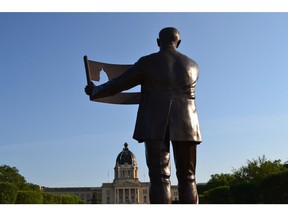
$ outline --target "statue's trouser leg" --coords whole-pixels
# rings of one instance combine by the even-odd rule
[[[170,146],[169,140],[165,141],[145,141],[146,158],[146,162],[149,170],[150,184],[149,192],[150,204],[168,204],[172,203],[171,195],[170,172]]]
[[[182,204],[198,204],[198,196],[196,183],[195,179],[196,163],[196,150],[197,146],[196,143],[187,141],[185,142],[176,141],[172,141],[173,150],[176,169],[176,174],[178,179],[178,183],[179,201]]]

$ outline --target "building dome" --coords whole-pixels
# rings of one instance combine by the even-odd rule
[[[137,165],[136,162],[136,158],[133,153],[129,150],[128,145],[129,144],[125,143],[122,152],[119,153],[116,160],[116,165],[123,165],[125,164],[132,165],[136,166]]]

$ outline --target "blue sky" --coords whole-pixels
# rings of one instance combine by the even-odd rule
[[[127,64],[136,62],[140,57],[158,51],[156,40],[159,30],[167,26],[174,26],[181,32],[182,40],[179,51],[191,57],[200,65],[200,76],[196,91],[198,112],[204,142],[198,147],[197,174],[197,182],[207,182],[211,174],[222,173],[231,173],[232,168],[238,168],[246,163],[246,159],[252,159],[264,155],[269,159],[287,161],[288,116],[287,87],[288,13],[0,13],[1,38],[0,43],[0,96],[1,100],[0,125],[0,164],[16,166],[27,181],[48,187],[81,186],[100,186],[104,182],[113,182],[115,161],[125,142],[129,144],[130,150],[135,154],[138,164],[140,181],[149,181],[145,160],[143,144],[138,144],[132,137],[137,109],[137,105],[115,105],[91,102],[83,91],[86,84],[83,56],[87,54],[90,59],[111,63]],[[174,165],[172,160],[172,183],[177,184]]]

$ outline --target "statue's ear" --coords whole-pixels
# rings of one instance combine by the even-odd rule
[[[176,48],[178,48],[181,42],[181,41],[180,39],[177,43]]]
[[[160,46],[160,39],[157,38],[157,44],[159,48]]]

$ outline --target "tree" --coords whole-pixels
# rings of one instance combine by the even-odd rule
[[[288,202],[288,183],[287,185],[288,179],[288,168],[287,171],[286,171],[271,175],[261,181],[261,191],[263,195],[263,203],[278,204],[287,204]]]
[[[204,201],[206,201],[207,204],[229,204],[233,203],[232,196],[231,198],[230,191],[230,187],[228,186],[221,186],[212,189],[205,192],[205,196]]]
[[[284,164],[284,167],[287,168],[288,168],[288,162],[287,160]]]
[[[0,182],[9,182],[15,184],[19,189],[23,187],[26,183],[26,182],[25,178],[21,175],[19,173],[18,169],[15,167],[11,167],[6,165],[2,165],[1,167],[0,165]]]
[[[15,184],[8,182],[0,182],[0,204],[11,204],[15,203],[15,201],[17,197],[18,188],[17,187]]]
[[[56,195],[51,193],[43,192],[41,193],[43,197],[43,204],[61,204],[62,200],[62,199],[61,195]]]
[[[279,160],[270,161],[264,156],[251,160],[247,160],[247,164],[238,169],[234,169],[232,174],[217,174],[211,175],[211,179],[207,183],[201,190],[200,197],[200,202],[208,204],[225,203],[243,204],[272,203],[276,204],[288,203],[288,188],[287,184],[288,176],[288,162],[283,163]]]
[[[31,183],[26,183],[22,188],[23,191],[31,191],[40,192],[41,191],[41,187],[38,185]]]
[[[92,200],[92,204],[98,204],[98,200],[96,191],[94,192],[93,193],[92,198],[91,202]]]
[[[213,174],[205,187],[206,191],[207,190],[218,187],[223,186],[229,186],[235,181],[235,177],[231,174],[226,174],[220,173],[222,174]]]
[[[33,191],[19,191],[17,195],[16,204],[43,204],[43,197],[41,193]]]
[[[248,160],[247,161],[247,165],[241,167],[237,170],[234,169],[233,172],[234,178],[235,176],[236,183],[246,183],[258,181],[272,174],[274,174],[287,170],[287,168],[281,162],[281,160],[268,161],[264,154],[262,157],[258,157],[258,159]]]

